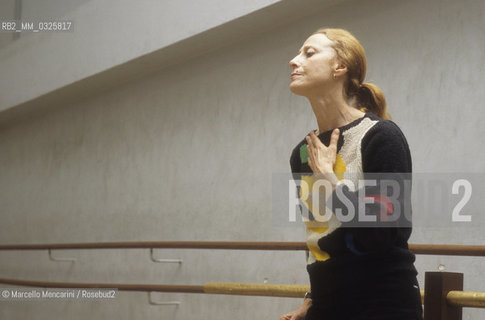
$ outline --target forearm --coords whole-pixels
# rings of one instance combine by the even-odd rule
[[[302,315],[305,316],[312,304],[312,299],[310,298],[305,298],[302,304],[299,308],[299,311],[300,309]]]

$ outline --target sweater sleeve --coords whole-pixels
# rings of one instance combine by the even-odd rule
[[[388,119],[380,122],[370,129],[363,139],[361,148],[363,168],[364,173],[412,173],[412,168],[411,158],[408,144],[403,134],[396,124]]]
[[[374,203],[367,204],[363,207],[359,205],[359,190],[353,192],[345,184],[340,186],[332,195],[332,211],[339,210],[345,217],[348,213],[348,203],[343,202],[337,191],[350,201],[355,211],[355,218],[345,223],[338,229],[327,237],[320,239],[319,246],[323,249],[337,255],[342,252],[350,251],[354,254],[360,255],[372,252],[384,252],[394,245],[407,246],[407,240],[410,234],[409,226],[403,227],[402,220],[404,212],[396,213],[395,209],[403,211],[403,207],[410,208],[409,194],[404,193],[406,182],[410,185],[410,174],[412,170],[411,158],[409,148],[405,138],[398,126],[390,120],[380,121],[367,132],[363,138],[361,145],[361,151],[364,180],[375,181],[375,185],[365,186],[363,191],[367,199],[371,198]],[[402,218],[395,223],[379,224],[369,224],[359,220],[363,210],[366,217],[375,216],[378,222],[384,217],[399,214]],[[383,181],[391,179],[400,187],[399,195],[391,203],[383,193],[387,195]]]

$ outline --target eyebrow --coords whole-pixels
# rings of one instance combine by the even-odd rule
[[[306,49],[308,48],[312,48],[316,50],[317,50],[314,46],[310,45],[306,45],[302,47],[298,52],[299,53],[303,52],[301,51]]]

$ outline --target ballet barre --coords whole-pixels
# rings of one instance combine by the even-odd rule
[[[146,242],[118,242],[76,243],[28,244],[14,244],[0,245],[0,250],[46,250],[75,249],[141,249],[145,248],[152,249],[210,249],[233,250],[260,250],[293,251],[308,250],[305,242],[246,242],[224,241],[158,241]],[[435,255],[474,256],[485,256],[485,246],[473,245],[426,244],[410,244],[409,248],[414,254]]]

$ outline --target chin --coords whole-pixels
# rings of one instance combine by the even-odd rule
[[[294,83],[290,83],[289,88],[291,92],[297,95],[305,96],[305,92],[306,90],[302,86],[298,86],[298,85]]]

